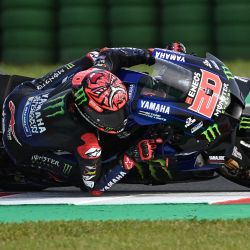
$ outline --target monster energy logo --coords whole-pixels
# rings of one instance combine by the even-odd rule
[[[77,91],[75,93],[75,95],[74,93],[76,99],[75,100],[75,101],[77,105],[81,105],[83,103],[87,101],[87,98],[85,93],[83,89],[83,87],[81,88]]]
[[[63,169],[63,173],[67,175],[71,172],[72,166],[68,164],[64,164]]]
[[[43,109],[45,110],[52,110],[52,113],[46,116],[47,117],[54,117],[58,115],[63,115],[65,113],[64,108],[64,99],[65,95],[61,96],[60,96],[54,99],[48,100],[47,103],[51,103],[53,104],[45,108]]]
[[[108,132],[114,130],[113,128],[109,127],[108,127],[104,129],[106,130],[104,131]]]
[[[166,169],[166,160],[162,159],[157,159],[148,162],[148,168],[150,172],[150,174],[155,180],[159,181],[161,180],[157,177],[157,173],[156,169],[158,166],[156,168],[155,163],[157,163],[159,164],[161,169],[167,174],[170,179],[172,179],[172,176],[169,170]],[[145,166],[140,165],[142,164],[136,163],[135,165],[142,179],[144,179],[145,176],[144,175],[143,168],[147,167]]]
[[[222,135],[221,134],[220,132],[217,124],[212,125],[214,126],[210,126],[201,134],[205,136],[209,143],[210,142],[212,141],[215,140],[218,135]]]
[[[240,125],[239,129],[250,129],[250,117],[241,117],[240,121]]]
[[[224,64],[222,67],[223,71],[226,76],[228,80],[230,80],[234,79],[234,76],[230,71]]]
[[[69,70],[70,69],[74,67],[75,65],[73,63],[69,63],[65,65],[65,68]]]

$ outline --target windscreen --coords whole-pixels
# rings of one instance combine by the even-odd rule
[[[156,59],[156,63],[154,65],[154,69],[152,73],[152,75],[157,85],[158,84],[164,88],[164,89],[168,95],[173,97],[179,99],[185,98],[190,88],[192,81],[192,71],[181,66],[168,61],[164,61],[162,60]]]

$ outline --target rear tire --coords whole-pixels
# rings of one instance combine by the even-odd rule
[[[240,185],[250,188],[250,115],[246,114],[242,114],[239,126],[239,128],[236,135],[236,141],[234,149],[232,155],[228,161],[227,162],[231,161],[232,163],[236,162],[236,164],[226,164],[218,171],[222,176],[231,181]]]

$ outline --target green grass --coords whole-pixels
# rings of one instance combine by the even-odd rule
[[[190,221],[186,222],[182,221],[158,221],[150,222],[142,221],[98,222],[52,222],[48,223],[44,222],[13,224],[0,224],[0,249],[4,250],[11,249],[71,249],[106,249],[111,250],[124,249],[140,249],[149,250],[172,249],[176,250],[180,249],[184,250],[203,249],[220,250],[225,249],[229,250],[242,249],[250,249],[249,241],[250,227],[250,220],[237,220],[235,221]]]
[[[20,66],[14,65],[0,64],[0,72],[3,72],[9,74],[21,75],[26,76],[35,77],[39,77],[57,68],[59,66],[53,65],[41,65],[37,64],[33,65],[26,65]]]
[[[239,76],[243,76],[250,77],[250,61],[244,61],[238,60],[236,61],[232,61],[226,62],[226,64],[232,72],[234,74]]]

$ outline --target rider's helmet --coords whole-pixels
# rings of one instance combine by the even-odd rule
[[[127,120],[126,109],[125,105],[128,100],[128,95],[127,90],[125,86],[120,79],[110,72],[106,70],[97,68],[90,68],[90,69],[83,71],[77,73],[72,79],[72,90],[74,98],[76,108],[80,114],[82,116],[89,122],[98,129],[108,133],[118,133],[123,130]]]

